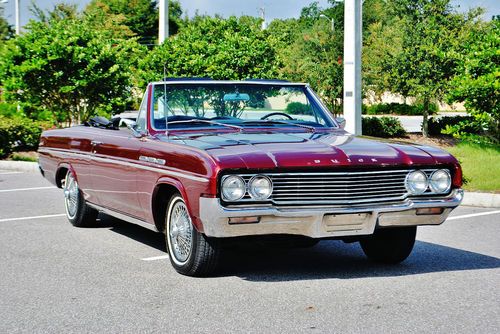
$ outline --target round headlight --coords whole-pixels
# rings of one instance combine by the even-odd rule
[[[244,197],[246,191],[245,182],[241,177],[233,175],[227,177],[222,181],[222,185],[221,189],[222,195],[223,200],[230,201],[237,201]]]
[[[273,189],[271,180],[267,176],[261,175],[255,175],[249,182],[249,187],[248,185],[249,192],[252,198],[256,200],[265,200],[270,197]]]
[[[407,189],[410,194],[414,195],[418,195],[422,194],[427,190],[428,186],[428,180],[427,175],[423,172],[419,170],[418,170],[410,172],[407,176],[405,184]]]
[[[433,172],[430,177],[429,181],[429,185],[431,190],[436,193],[444,193],[446,192],[450,189],[451,185],[451,177],[450,173],[446,170],[441,169]]]

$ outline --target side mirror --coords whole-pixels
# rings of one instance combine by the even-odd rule
[[[345,118],[341,117],[336,117],[335,119],[340,128],[343,129],[345,128],[346,122]]]
[[[129,129],[136,138],[141,138],[146,136],[146,133],[142,131],[139,131],[135,128],[137,128],[137,123],[134,121],[126,119],[122,119],[121,121],[124,122],[120,124],[125,124],[128,129]]]
[[[128,128],[135,131],[137,124],[135,121],[127,119],[123,118],[125,119],[120,119],[120,127],[126,126]]]

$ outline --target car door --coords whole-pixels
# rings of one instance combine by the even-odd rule
[[[120,130],[110,130],[104,129],[96,130],[102,132],[91,141],[92,149],[92,163],[90,168],[92,176],[92,187],[100,205],[106,208],[137,218],[141,218],[142,211],[138,201],[136,180],[137,174],[137,163],[139,159],[139,152],[140,148],[139,139],[134,137],[128,129],[125,128]]]

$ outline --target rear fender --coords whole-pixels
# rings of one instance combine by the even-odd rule
[[[66,170],[72,172],[73,176],[78,183],[78,176],[75,171],[71,164],[70,164],[66,162],[63,162],[58,165],[55,175],[55,182],[57,186],[57,187],[62,188],[62,182],[63,176],[62,174]]]

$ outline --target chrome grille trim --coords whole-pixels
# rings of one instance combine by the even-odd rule
[[[407,174],[416,169],[401,169],[397,170],[372,171],[308,173],[295,173],[291,172],[283,173],[272,173],[238,174],[247,182],[252,176],[262,174],[271,178],[273,185],[273,193],[267,203],[271,203],[276,206],[282,206],[299,205],[303,206],[322,205],[336,206],[349,205],[367,205],[371,203],[392,202],[401,202],[410,197],[404,184]],[[230,205],[246,204],[253,201],[247,194],[243,199]],[[433,169],[420,169],[428,175],[439,168]],[[429,190],[422,195],[431,195]]]

